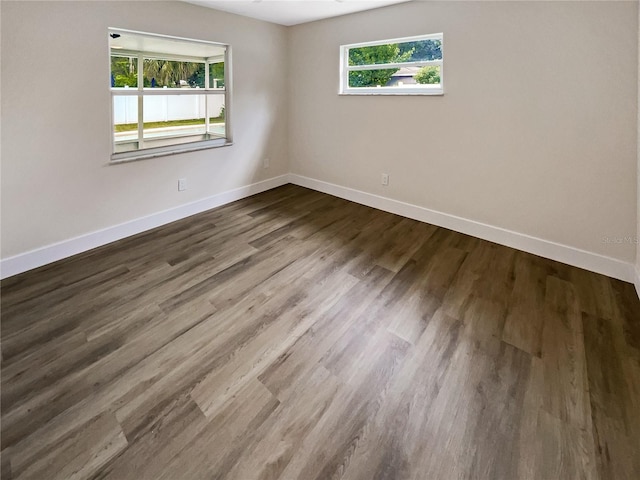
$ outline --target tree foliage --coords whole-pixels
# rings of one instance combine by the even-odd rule
[[[211,76],[210,87],[213,88],[213,79],[217,79],[217,86],[222,89],[225,85],[224,83],[225,73],[224,66],[224,62],[220,62],[218,63],[210,64],[210,72]]]
[[[205,67],[204,63],[186,62],[164,60],[152,59],[144,59],[144,80],[145,86],[151,86],[155,83],[156,87],[167,87],[172,88],[181,86],[181,81],[185,81],[189,85],[193,87],[199,86],[204,87],[204,75]],[[202,78],[201,82],[198,81]]]
[[[182,80],[192,87],[205,87],[205,64],[197,62],[186,62],[151,59],[144,59],[143,87],[164,87],[173,88],[181,86]],[[137,58],[111,56],[111,74],[113,87],[137,87]],[[209,65],[212,78],[218,79],[218,87],[224,87],[224,62]]]
[[[426,66],[422,67],[414,77],[417,83],[422,84],[440,84],[440,79],[439,68],[435,66]]]
[[[401,53],[398,44],[381,45],[353,48],[349,49],[349,65],[370,65],[390,63],[397,63],[407,61],[412,54],[412,50]],[[397,67],[392,69],[386,69],[355,71],[349,72],[349,87],[358,87],[385,86],[398,69]]]
[[[400,43],[399,47],[401,55],[411,51],[409,61],[423,61],[438,60],[442,59],[442,53],[441,49],[442,43],[440,40],[420,40],[420,41]]]
[[[119,57],[111,56],[111,64],[112,86],[115,87],[123,87],[127,86],[132,87],[137,87],[137,59],[129,57]]]
[[[214,88],[214,79],[217,79],[217,88],[224,88],[224,62],[210,64],[209,68],[210,70],[210,88]],[[195,71],[187,80],[188,84],[193,87],[198,86],[204,87],[205,83],[205,69],[203,63],[201,68]]]

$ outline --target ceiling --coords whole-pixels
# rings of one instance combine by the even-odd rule
[[[189,3],[237,14],[283,25],[289,26],[342,15],[376,8],[399,3],[403,3],[412,0],[182,0]]]

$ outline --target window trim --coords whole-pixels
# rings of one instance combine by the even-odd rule
[[[206,57],[199,57],[122,49],[113,50],[108,42],[108,51],[109,71],[111,71],[111,56],[126,56],[137,57],[137,87],[131,88],[109,87],[110,96],[111,132],[111,147],[110,164],[116,164],[139,160],[233,145],[231,104],[232,100],[232,48],[230,44],[159,34],[109,27],[108,33],[132,34],[150,37],[164,38],[194,43],[201,43],[221,46],[225,48],[224,56]],[[114,152],[115,138],[115,123],[114,98],[118,96],[138,97],[138,141],[144,145],[143,132],[143,100],[145,96],[164,95],[203,95],[207,96],[212,94],[224,95],[225,122],[225,134],[224,138],[204,140],[146,148],[123,152]],[[145,58],[155,58],[172,61],[183,61],[200,62],[205,61],[205,88],[145,88],[143,63]],[[209,65],[224,60],[224,88],[210,88]],[[205,112],[205,132],[209,131],[209,115]]]
[[[340,46],[340,66],[339,95],[437,95],[444,95],[444,49],[443,32],[438,33],[374,41],[343,45]],[[440,40],[443,59],[437,60],[381,64],[349,65],[349,49],[354,48],[412,42],[423,40]],[[349,71],[361,71],[390,68],[400,68],[410,66],[422,67],[431,65],[440,67],[440,84],[436,87],[425,86],[415,87],[408,86],[400,88],[383,86],[377,87],[349,87]]]

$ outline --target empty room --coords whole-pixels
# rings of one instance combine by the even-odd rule
[[[639,1],[439,1],[367,0],[1,1],[1,95],[1,451],[1,480],[43,479],[524,480],[636,480],[640,478],[640,232]]]

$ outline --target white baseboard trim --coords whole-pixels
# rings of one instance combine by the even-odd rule
[[[312,189],[381,210],[442,227],[530,253],[632,283],[636,281],[636,289],[640,284],[633,264],[609,257],[497,227],[384,197],[295,174],[289,174],[290,183]]]
[[[640,297],[640,271],[632,264],[616,259],[478,222],[350,188],[294,174],[285,174],[153,214],[7,258],[0,261],[0,278],[6,278],[107,244],[240,199],[290,183],[315,190],[378,209],[442,227],[582,268],[635,284]]]
[[[287,174],[269,179],[218,194],[196,201],[103,229],[20,254],[0,261],[0,278],[6,278],[92,249],[169,223],[234,201],[281,186],[289,183],[289,178]]]

